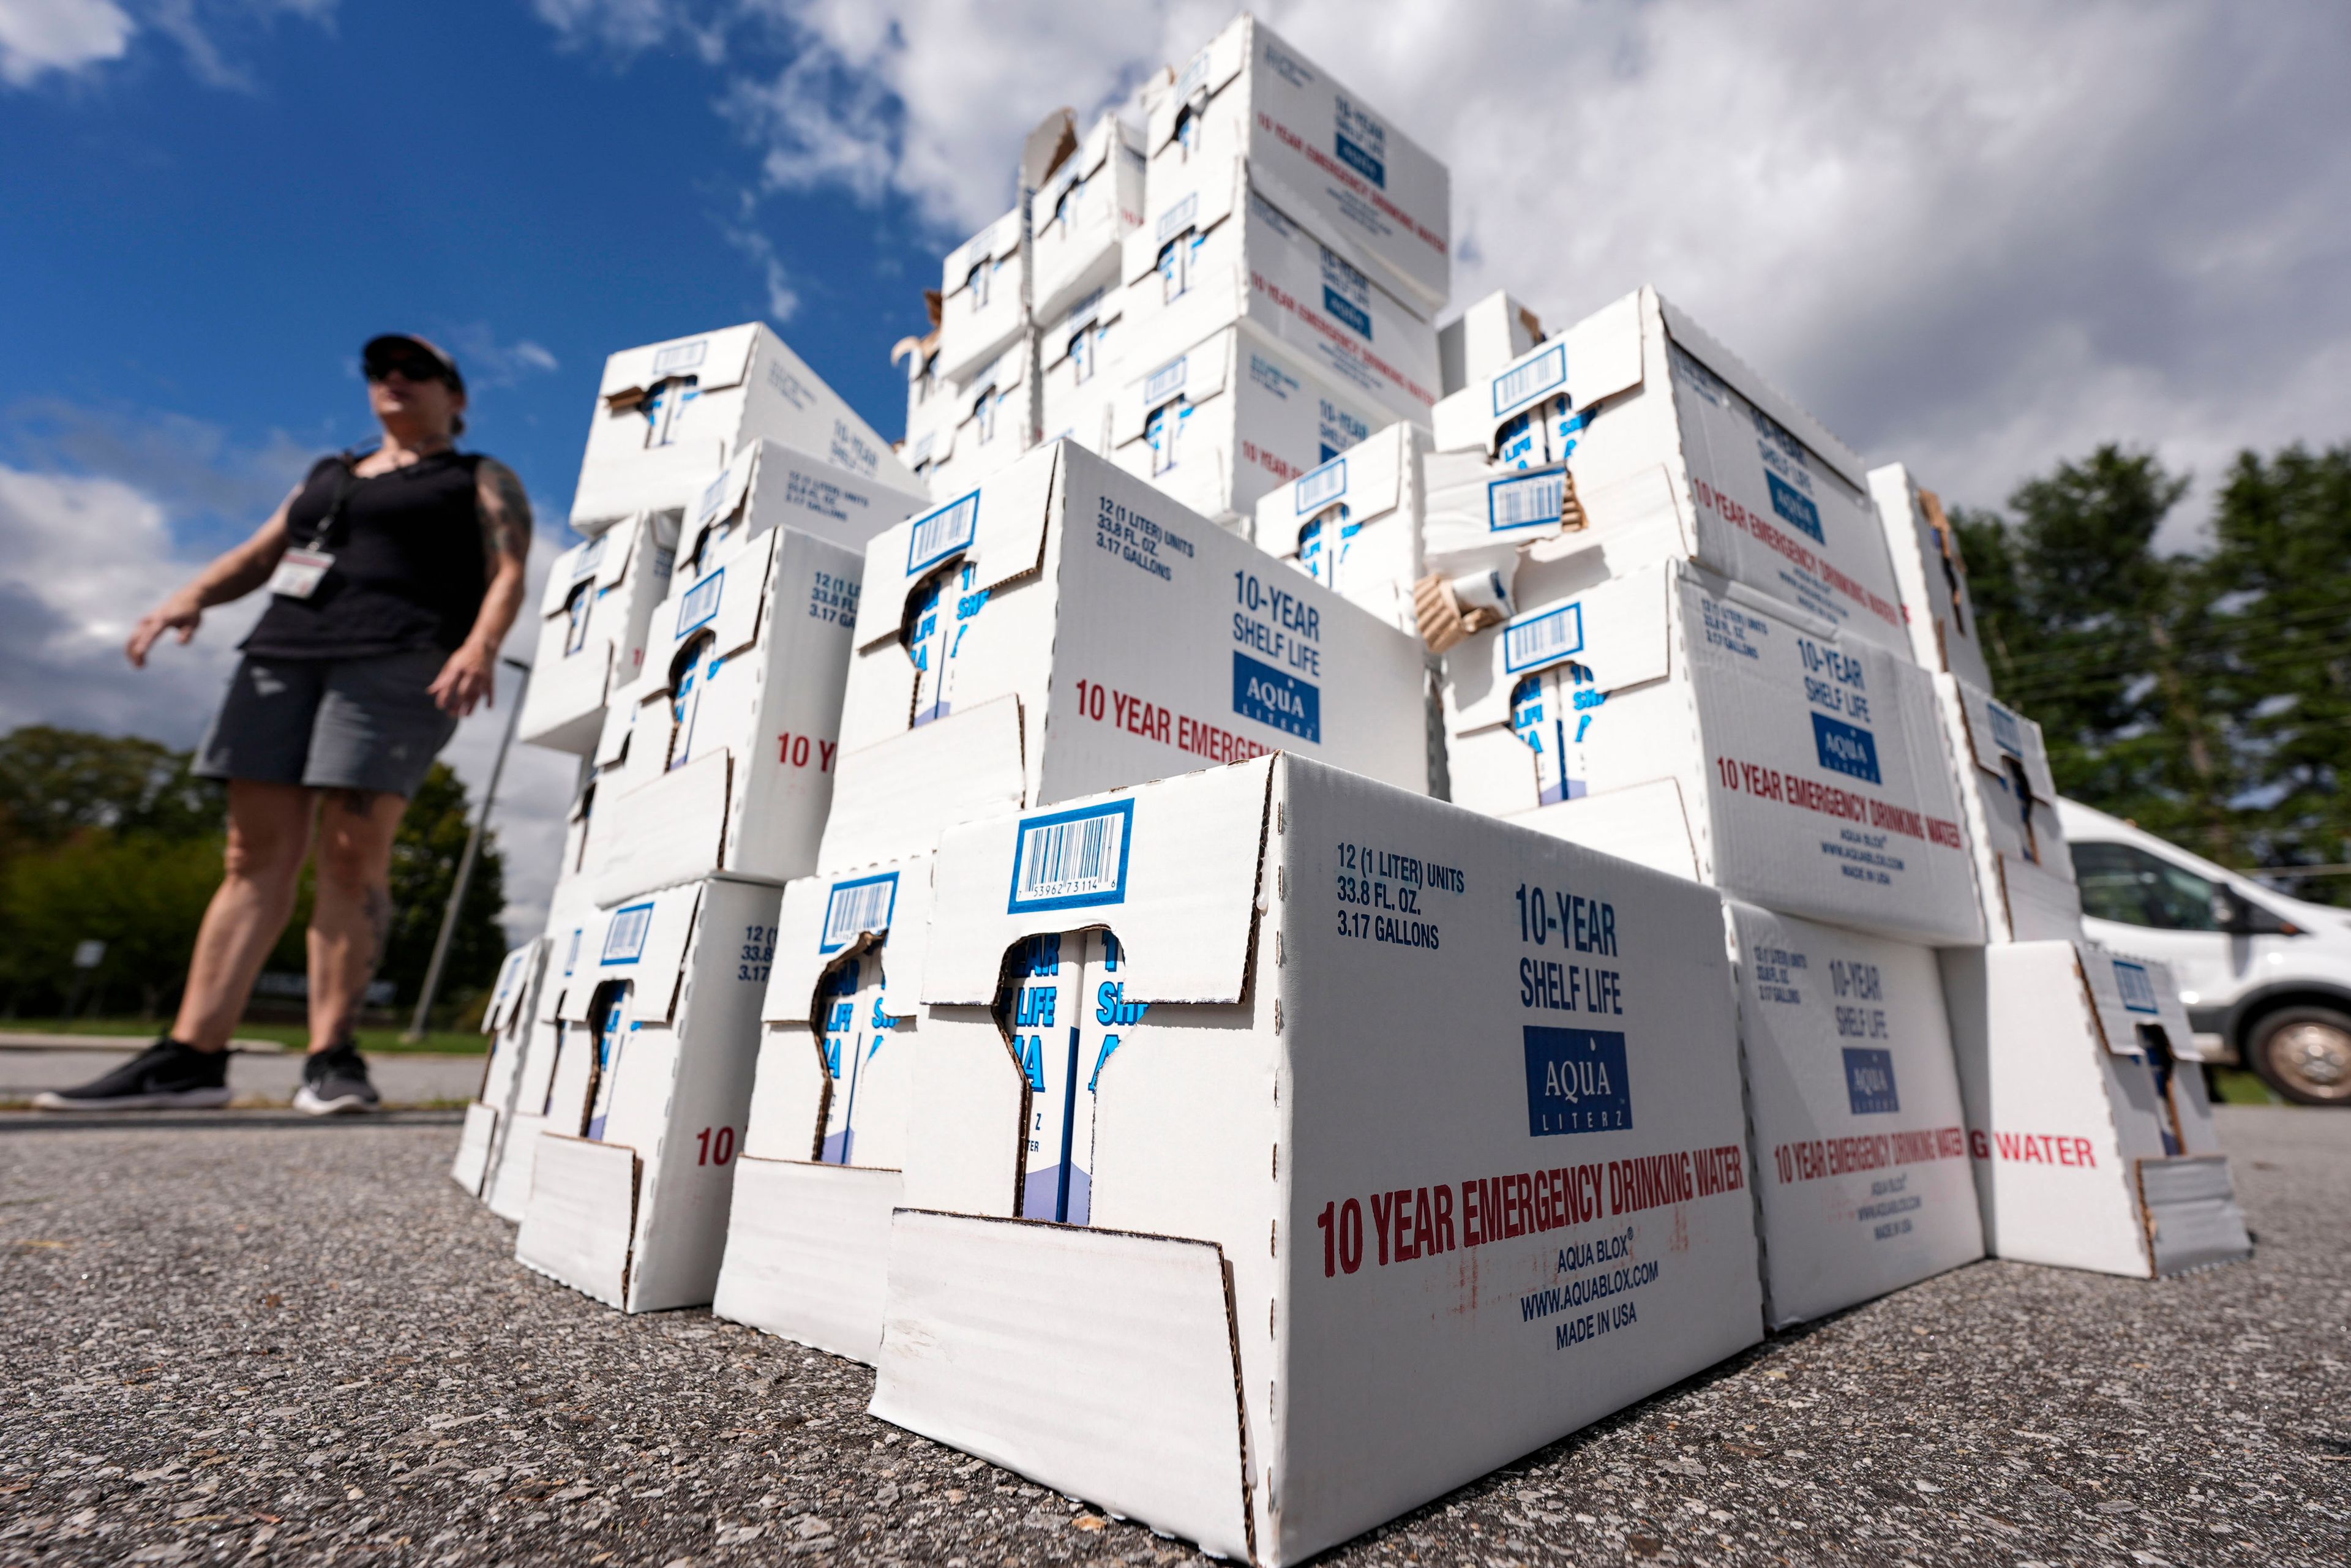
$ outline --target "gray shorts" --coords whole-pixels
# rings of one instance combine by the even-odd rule
[[[440,710],[427,689],[449,657],[437,647],[349,660],[280,659],[249,654],[242,660],[192,769],[198,777],[301,785],[314,788],[415,795],[433,762],[458,727],[455,716]]]

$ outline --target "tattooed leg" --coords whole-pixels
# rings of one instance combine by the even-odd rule
[[[392,847],[405,800],[392,793],[338,790],[335,809],[322,814],[316,856],[316,895],[308,936],[310,1049],[322,1050],[350,1036],[388,943],[394,910],[388,885]]]

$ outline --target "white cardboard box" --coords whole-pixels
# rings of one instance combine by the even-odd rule
[[[1740,1033],[1761,1223],[1766,1322],[1775,1330],[1818,1318],[1983,1257],[1983,1236],[1939,973],[1933,950],[1775,914],[1735,900],[1727,905],[1740,988]]]
[[[1124,359],[1113,406],[1110,455],[1122,466],[1220,526],[1246,531],[1261,496],[1357,444],[1391,419],[1371,400],[1332,385],[1303,358],[1243,322],[1216,333],[1170,360],[1149,366]]]
[[[1410,789],[1426,789],[1421,653],[1416,643],[1207,523],[1104,460],[1063,441],[1038,453],[953,502],[883,533],[871,546],[842,716],[839,783],[816,864],[855,866],[927,850],[951,823],[1288,748]]]
[[[1467,307],[1458,316],[1439,327],[1439,349],[1442,383],[1445,395],[1457,392],[1473,381],[1485,381],[1546,339],[1535,313],[1504,291],[1497,290]]]
[[[586,1107],[580,1121],[549,1121],[538,1134],[529,1199],[517,1239],[517,1260],[615,1308],[636,1312],[708,1303],[719,1268],[757,1050],[758,1006],[772,959],[778,888],[716,877],[664,890],[591,920],[562,1000],[562,1021],[584,1035],[558,1065],[551,1098],[559,1108]]]
[[[2249,1256],[2251,1243],[2212,1124],[2191,1034],[2168,968],[2153,961],[2123,957],[2088,942],[2038,941],[1947,950],[1940,955],[1988,1250],[1996,1257],[2140,1277],[2163,1276]]]
[[[1428,434],[1420,426],[1400,421],[1258,501],[1254,536],[1260,549],[1284,559],[1388,624],[1417,636],[1412,586],[1422,576],[1421,528]]]
[[[1920,487],[1904,465],[1897,462],[1869,471],[1867,486],[1883,525],[1902,601],[1907,608],[1915,658],[1925,669],[1949,674],[1980,689],[1990,692],[1993,685],[1982,649],[1980,622],[1968,591],[1966,565],[1959,542],[1937,494]]]
[[[1247,157],[1251,183],[1289,214],[1431,319],[1444,307],[1450,288],[1449,174],[1443,164],[1248,14],[1237,17],[1183,68],[1172,90],[1153,102],[1145,134],[1149,205],[1163,212],[1196,182],[1219,180],[1235,152]]]
[[[1204,170],[1177,195],[1154,197],[1149,222],[1126,237],[1121,280],[1125,295],[1127,351],[1137,367],[1163,362],[1237,321],[1248,319],[1322,372],[1326,380],[1397,417],[1426,424],[1441,387],[1436,328],[1416,312],[1249,186],[1247,160],[1236,152],[1221,179]]]
[[[1083,296],[1039,336],[1041,367],[1041,427],[1044,442],[1065,438],[1098,454],[1108,454],[1108,416],[1118,380],[1120,351],[1125,337],[1122,324],[1125,292],[1113,285]]]
[[[1527,547],[1576,562],[1583,584],[1669,559],[1690,559],[1823,617],[1851,633],[1912,658],[1899,588],[1861,460],[1813,417],[1737,360],[1667,301],[1645,287],[1437,405],[1425,547],[1432,570],[1458,577],[1503,570]],[[1562,521],[1562,470],[1572,475],[1585,524],[1573,529]]]
[[[666,593],[678,535],[678,513],[636,514],[558,555],[549,571],[539,609],[540,625],[528,692],[517,725],[517,737],[527,743],[579,754],[593,750],[611,695],[636,679],[642,668],[646,632],[654,608]]]
[[[682,559],[672,595],[653,614],[645,675],[619,698],[600,746],[590,883],[597,903],[608,905],[647,890],[719,873],[781,882],[812,869],[838,762],[841,691],[857,607],[861,559],[852,551],[788,528],[745,534],[738,528],[707,541],[695,559]]]
[[[998,356],[982,363],[967,380],[949,383],[946,394],[950,405],[942,416],[947,433],[933,446],[925,476],[929,493],[934,498],[975,484],[1015,462],[1032,448],[1029,367],[1033,355],[1029,335],[1012,339]]]
[[[520,1078],[520,1067],[529,1043],[538,987],[544,977],[548,941],[544,936],[508,952],[504,960],[484,1016],[483,1031],[492,1039],[477,1095],[466,1109],[452,1176],[471,1197],[483,1197],[503,1139],[511,1129]]]
[[[483,1185],[484,1202],[495,1213],[512,1223],[519,1221],[528,1203],[540,1131],[550,1124],[577,1129],[585,1109],[576,1104],[566,1109],[555,1103],[554,1091],[566,1040],[561,1009],[568,986],[577,969],[579,949],[585,925],[599,918],[591,904],[549,920],[540,980],[528,1009],[520,1051],[515,1063],[512,1104],[493,1146]]]
[[[1982,941],[1983,927],[1954,779],[1929,676],[1903,656],[1824,623],[1750,588],[1682,563],[1650,567],[1588,590],[1555,589],[1553,574],[1573,580],[1571,563],[1532,561],[1520,570],[1519,614],[1465,641],[1447,656],[1446,710],[1453,799],[1459,804],[1690,877],[1769,908],[1933,946]]]
[[[758,1069],[738,1169],[728,1244],[713,1305],[714,1314],[871,1364],[880,1345],[891,1210],[902,1200],[914,1088],[922,1044],[918,999],[928,927],[932,864],[928,854],[790,883],[784,891],[776,960],[765,1002]]]
[[[2071,940],[2083,936],[2081,904],[2073,862],[2056,810],[2056,794],[2041,727],[1956,675],[1938,674],[1933,677],[1938,714],[1953,755],[1988,935],[1992,941]]]
[[[882,529],[929,506],[921,487],[901,488],[852,475],[776,441],[748,442],[724,468],[697,490],[680,532],[681,558],[691,561],[704,554],[709,536],[751,535],[781,526],[859,552]]]
[[[903,491],[921,488],[887,444],[764,324],[750,323],[619,351],[606,361],[569,521],[582,533],[593,533],[638,512],[683,509],[747,442],[764,436],[819,457],[832,466]]]
[[[1073,154],[1050,173],[1031,197],[1032,313],[1040,321],[1054,319],[1089,292],[1116,284],[1120,242],[1144,220],[1144,167],[1141,131],[1106,113],[1096,120]]]
[[[1022,336],[1028,325],[1028,293],[1022,258],[1022,216],[1016,208],[946,254],[943,261],[936,372],[947,381],[963,382],[973,371],[1002,353]]]
[[[1232,1558],[1294,1563],[1757,1342],[1761,1322],[1729,983],[1713,894],[1300,758],[1283,756],[950,831],[940,845],[924,985],[925,1043],[904,1207],[895,1214],[874,1414]],[[1042,1023],[1040,992],[1075,980],[1083,1006]],[[1085,1223],[1037,1223],[1040,1208],[1074,1197],[1084,1171]]]

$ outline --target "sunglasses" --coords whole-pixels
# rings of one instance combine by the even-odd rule
[[[364,368],[367,379],[379,382],[396,373],[413,383],[446,381],[446,372],[439,364],[423,355],[401,355],[368,361]]]

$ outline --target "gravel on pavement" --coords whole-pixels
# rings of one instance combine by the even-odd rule
[[[618,1564],[1175,1563],[1196,1552],[867,1416],[868,1369],[689,1311],[624,1318],[516,1265],[510,1230],[446,1179],[456,1133],[444,1117],[309,1124],[263,1117],[95,1126],[8,1114],[0,1119],[0,1312],[8,1329],[0,1419],[0,1563],[519,1563]],[[1991,1261],[1969,1267],[1771,1342],[1335,1550],[1325,1561],[1348,1564],[1674,1563],[2340,1563],[2351,1560],[2351,1114],[2231,1106],[2219,1113],[2259,1246],[2252,1262],[2153,1283]]]

